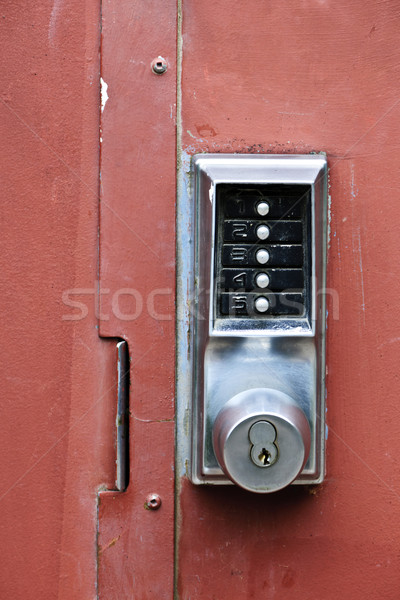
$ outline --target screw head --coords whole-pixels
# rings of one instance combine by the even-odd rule
[[[163,57],[159,56],[153,60],[151,64],[152,71],[156,74],[160,75],[166,72],[168,67],[167,62]]]
[[[158,494],[154,493],[149,493],[146,498],[144,507],[148,510],[156,510],[160,508],[162,502],[160,497]]]

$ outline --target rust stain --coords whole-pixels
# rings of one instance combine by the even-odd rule
[[[106,550],[115,545],[120,538],[122,536],[120,535],[111,540],[109,543],[102,547],[99,547],[99,549],[98,554],[100,555]]]
[[[322,488],[322,485],[320,484],[316,485],[313,485],[307,486],[307,490],[309,495],[311,495],[318,496]]]
[[[203,124],[205,125],[196,125],[196,129],[200,137],[215,137],[217,134],[214,128],[208,124]]]

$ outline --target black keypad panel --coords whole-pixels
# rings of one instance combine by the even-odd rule
[[[216,195],[215,298],[216,316],[223,318],[250,318],[259,319],[285,317],[304,317],[309,306],[311,266],[311,191],[309,186],[280,184],[262,185],[217,184]]]

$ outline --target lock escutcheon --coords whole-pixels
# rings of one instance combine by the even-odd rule
[[[213,446],[218,461],[225,474],[235,483],[244,489],[258,493],[268,493],[278,491],[293,482],[302,470],[309,455],[311,436],[309,423],[304,413],[294,399],[280,391],[267,388],[256,388],[239,393],[228,401],[219,412],[215,421],[213,432]]]
[[[178,356],[178,372],[186,374],[178,382],[178,396],[186,407],[188,395],[191,399],[191,434],[190,479],[195,485],[236,483],[246,489],[261,493],[278,490],[292,482],[298,484],[315,484],[323,481],[325,437],[324,419],[325,327],[325,274],[327,195],[327,160],[321,155],[272,155],[200,154],[192,158],[191,196],[188,190],[190,229],[193,240],[180,290],[179,314],[185,314],[189,305],[197,308],[189,316],[190,337],[186,324],[178,329],[182,344]],[[259,422],[269,423],[276,435],[273,442],[268,436],[256,441],[249,431]],[[180,221],[182,257],[187,255],[186,221]],[[251,399],[255,394],[261,405]],[[185,436],[184,426],[177,428]]]

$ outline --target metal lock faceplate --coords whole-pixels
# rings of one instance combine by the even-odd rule
[[[217,155],[196,155],[192,160],[194,244],[193,269],[189,287],[192,298],[190,321],[192,335],[188,349],[192,358],[191,405],[192,448],[191,455],[191,478],[194,483],[236,483],[254,491],[269,491],[268,479],[278,480],[275,490],[288,484],[289,480],[279,485],[279,469],[284,468],[281,456],[266,469],[253,467],[251,449],[254,444],[245,436],[249,449],[244,452],[242,473],[252,469],[259,474],[261,484],[247,487],[246,481],[237,481],[227,467],[214,429],[221,426],[221,415],[231,399],[250,390],[267,390],[288,396],[307,418],[310,432],[310,445],[307,459],[295,479],[294,483],[316,483],[322,481],[324,470],[324,400],[325,272],[327,165],[325,157],[320,155]],[[270,412],[260,409],[249,422],[249,428],[257,421],[273,422]],[[242,417],[238,414],[237,427],[243,428]],[[280,441],[279,424],[274,424]],[[246,399],[241,412],[247,413]]]

